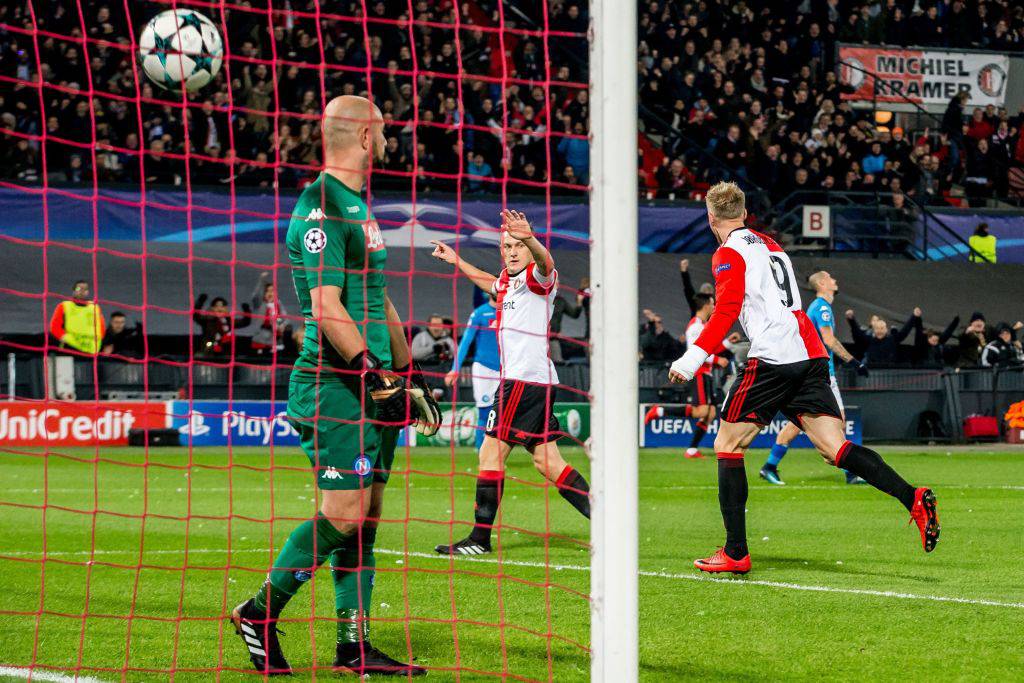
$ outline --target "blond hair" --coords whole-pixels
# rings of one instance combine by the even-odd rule
[[[826,271],[818,271],[811,274],[808,278],[808,282],[815,291],[817,291],[821,285],[823,279],[824,279]]]
[[[706,202],[710,213],[720,220],[742,219],[745,211],[745,194],[735,182],[719,182],[710,188],[706,195]]]

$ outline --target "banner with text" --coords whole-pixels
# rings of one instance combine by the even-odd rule
[[[475,446],[476,429],[482,429],[485,425],[477,425],[478,411],[474,403],[457,403],[453,411],[450,404],[442,404],[442,426],[434,436],[428,438],[416,433],[415,446],[449,446],[454,442],[454,446]],[[563,444],[571,446],[581,444],[590,436],[590,405],[586,403],[554,403],[553,413],[559,421],[563,434]]]
[[[108,446],[127,445],[129,429],[164,429],[168,421],[166,402],[108,402],[16,401],[0,403],[0,443],[10,446]]]
[[[667,416],[653,420],[642,428],[640,438],[640,447],[661,447],[684,448],[689,447],[692,436],[694,420]],[[777,435],[788,421],[779,414],[773,421],[762,429],[750,445],[751,448],[770,448],[775,442]],[[855,407],[846,407],[846,438],[855,443],[860,443],[862,436],[862,425],[860,409]],[[704,448],[712,448],[719,423],[717,418],[709,427],[708,432],[699,445]],[[813,448],[805,434],[801,433],[790,445],[794,448]],[[640,408],[641,425],[649,404],[642,404]]]
[[[848,100],[888,102],[911,102],[928,105],[946,105],[958,92],[965,91],[969,96],[968,106],[1004,105],[1009,69],[1008,55],[989,52],[948,51],[919,49],[896,49],[841,45],[839,49],[841,80],[855,89],[850,93],[844,93],[842,97]]]

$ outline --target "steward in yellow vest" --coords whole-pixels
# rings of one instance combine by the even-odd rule
[[[105,323],[99,305],[89,300],[90,292],[88,282],[79,281],[75,284],[72,300],[60,302],[55,310],[50,322],[50,332],[60,342],[60,346],[77,350],[81,352],[94,355],[99,352],[105,331]]]

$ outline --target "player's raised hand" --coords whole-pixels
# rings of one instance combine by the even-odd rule
[[[689,260],[687,259],[682,259],[679,263],[680,271],[683,272],[687,272],[689,264]]]
[[[502,229],[508,232],[511,237],[520,240],[525,240],[534,236],[529,222],[523,214],[515,210],[507,209],[501,212],[502,224]]]
[[[431,255],[440,260],[450,264],[456,264],[458,259],[457,255],[454,249],[440,241],[432,240],[431,244],[435,245],[435,248]]]
[[[450,387],[454,386],[458,379],[459,375],[458,371],[449,371],[445,376],[444,381],[445,385]]]

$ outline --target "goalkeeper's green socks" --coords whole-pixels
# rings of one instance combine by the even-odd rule
[[[377,527],[364,525],[360,533],[350,536],[342,547],[335,550],[331,557],[332,575],[334,581],[337,621],[337,643],[343,644],[367,642],[369,633],[369,613],[371,605],[376,561],[373,551]]]
[[[332,552],[342,547],[351,536],[341,533],[322,513],[318,513],[315,519],[304,522],[293,530],[276,560],[267,580],[254,597],[254,608],[276,619],[290,599],[295,595],[304,583],[310,580],[316,570]]]

